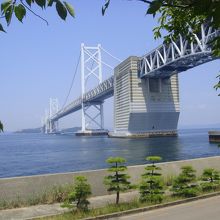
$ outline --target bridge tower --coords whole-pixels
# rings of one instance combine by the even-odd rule
[[[58,111],[59,110],[58,99],[54,98],[50,98],[49,105],[49,112],[47,109],[45,112],[45,126],[44,131],[46,134],[51,133],[57,133],[59,131],[58,124],[58,120],[54,121],[55,120],[51,120],[52,116],[54,116]]]
[[[103,79],[102,78],[102,65],[101,50],[101,46],[99,43],[97,47],[90,47],[86,46],[83,44],[81,44],[81,84],[82,106],[82,111],[81,109],[82,116],[81,121],[82,119],[82,127],[81,134],[86,133],[92,131],[92,125],[96,127],[96,130],[103,130],[104,128],[104,122],[103,105],[103,101],[101,101],[85,102],[85,93],[92,88],[88,88],[88,80],[92,80],[97,82],[97,85],[101,83]],[[93,86],[94,88],[94,83]]]
[[[45,114],[42,120],[43,122],[42,131],[43,133],[48,134],[49,132],[49,126],[50,128],[49,123],[49,113],[48,109],[45,109]]]

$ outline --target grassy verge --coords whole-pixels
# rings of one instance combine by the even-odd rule
[[[106,206],[101,208],[96,208],[88,210],[90,211],[85,212],[74,210],[70,212],[65,213],[60,215],[48,217],[41,218],[35,219],[38,220],[74,220],[86,218],[91,217],[95,217],[100,215],[104,215],[112,213],[124,211],[133,209],[138,208],[145,207],[153,205],[152,203],[142,203],[137,200],[134,200],[128,203],[121,203],[118,205],[114,204],[110,204]],[[180,198],[168,196],[164,199],[163,203],[166,203],[178,200]]]
[[[126,211],[139,208],[148,207],[152,206],[153,205],[158,205],[158,203],[142,203],[138,200],[134,200],[128,203],[122,203],[118,205],[114,204],[110,204],[104,207],[91,209],[90,210],[86,212],[74,210],[71,211],[60,215],[45,217],[35,219],[37,220],[77,220],[87,218],[95,217],[103,215],[111,214],[119,212]],[[165,196],[165,197],[162,203],[160,203],[161,205],[177,201],[180,201],[186,199],[186,198],[174,196],[168,195],[170,196]],[[209,193],[202,193],[199,195],[192,198],[195,198],[199,196],[202,196],[211,194],[211,192]],[[218,191],[212,191],[213,194],[213,192],[220,192]]]
[[[73,187],[73,184],[65,184],[67,185],[59,186],[55,186],[39,195],[34,194],[29,196],[28,198],[24,199],[18,196],[14,199],[10,201],[7,201],[1,198],[0,199],[0,210],[16,208],[26,207],[34,205],[45,204],[61,203],[62,202],[66,199],[68,194],[72,191]],[[174,176],[167,176],[163,178],[166,188],[172,184]]]
[[[73,185],[69,184],[68,185],[60,186],[55,186],[39,195],[34,194],[25,199],[18,197],[17,198],[12,200],[13,201],[8,201],[0,199],[0,210],[8,209],[25,207],[34,205],[43,204],[50,204],[63,202],[66,198],[69,193],[73,190]]]

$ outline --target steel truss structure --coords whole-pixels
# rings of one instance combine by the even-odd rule
[[[82,109],[82,132],[86,131],[87,129],[91,129],[93,124],[98,129],[104,129],[103,104],[104,100],[109,97],[113,96],[114,80],[113,76],[106,80],[102,82],[102,65],[103,61],[101,59],[101,44],[96,47],[86,47],[83,43],[81,46],[81,77],[82,95],[71,103],[62,109],[53,114],[49,115],[46,125],[49,127],[51,132],[55,131],[59,119],[69,114]],[[92,77],[95,78],[98,85],[93,89],[87,91],[87,80]],[[93,115],[90,110],[93,107]],[[94,110],[97,111],[94,116]]]
[[[211,45],[208,43],[216,37],[220,35],[220,30],[216,30],[211,27],[207,25],[201,25],[201,32],[197,34],[193,34],[194,38],[191,42],[181,36],[177,42],[172,41],[168,44],[164,44],[147,54],[143,56],[140,60],[139,65],[139,78],[148,77],[168,77],[172,75],[189,69],[210,61],[216,59],[216,57],[213,57],[211,53]]]
[[[99,84],[98,86],[93,89],[90,90],[83,95],[83,100],[82,97],[80,97],[75,100],[65,107],[56,113],[51,119],[53,121],[55,121],[69,114],[79,110],[82,108],[82,102],[84,103],[84,107],[90,106],[92,105],[96,105],[98,102],[103,103],[104,100],[112,96],[113,96],[114,90],[114,76],[113,76]]]
[[[89,78],[95,78],[99,85],[102,81],[102,70],[101,51],[101,47],[100,43],[97,47],[88,47],[83,44],[81,44],[81,89],[82,99],[81,103],[82,115],[81,122],[82,128],[82,132],[84,132],[89,129],[89,125],[90,126],[92,122],[96,125],[98,129],[104,129],[103,105],[103,102],[95,103],[90,102],[90,105],[85,106],[84,100],[84,96],[87,90],[87,82]],[[89,111],[90,107],[92,106],[94,105],[96,110],[98,112],[94,117]]]
[[[45,133],[52,133],[58,131],[58,120],[63,117],[78,110],[82,109],[82,130],[83,132],[90,127],[92,123],[99,129],[104,129],[103,106],[104,100],[114,95],[114,75],[102,82],[102,64],[112,69],[114,68],[102,61],[101,54],[101,49],[103,50],[99,44],[97,47],[86,47],[83,43],[81,46],[81,77],[82,95],[65,107],[58,111],[58,101],[55,99],[50,99],[50,110],[46,114],[43,126]],[[216,37],[220,35],[220,30],[215,30],[207,25],[202,25],[200,33],[194,35],[194,41],[189,41],[181,36],[180,36],[178,41],[172,41],[168,44],[163,44],[154,50],[140,58],[139,65],[139,69],[138,73],[140,78],[151,77],[158,77],[162,78],[169,77],[174,74],[184,71],[210,61],[217,58],[212,56],[212,49],[209,43]],[[93,77],[97,82],[97,86],[94,88],[89,90],[87,87],[87,83],[88,79]],[[96,112],[93,117],[89,112],[89,108],[93,108]],[[106,51],[105,52],[114,58],[113,56]]]
[[[45,133],[54,133],[58,132],[59,129],[58,124],[58,120],[52,120],[52,117],[58,113],[59,108],[58,99],[54,98],[50,98],[49,105],[49,112],[47,109],[45,112],[45,129],[44,127]]]

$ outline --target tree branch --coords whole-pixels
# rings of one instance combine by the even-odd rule
[[[163,4],[160,6],[167,7],[175,7],[185,9],[191,6],[192,6],[192,4],[182,5],[175,5],[169,4],[165,3],[167,4]],[[151,5],[152,3],[152,1],[144,0],[135,0],[138,1],[149,4]],[[133,0],[129,0],[131,1]]]
[[[21,4],[28,10],[37,17],[44,21],[47,25],[49,25],[48,21],[39,15],[37,14],[26,5],[23,3],[23,0],[20,0]]]

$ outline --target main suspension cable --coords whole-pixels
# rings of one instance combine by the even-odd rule
[[[72,89],[74,83],[78,68],[80,62],[81,52],[80,52],[77,63],[73,77],[71,82],[70,87],[69,89],[66,97],[63,105],[61,109],[62,110],[66,104]]]
[[[120,62],[121,62],[123,61],[118,58],[114,56],[102,47],[101,48],[102,50],[110,56],[116,60]]]

